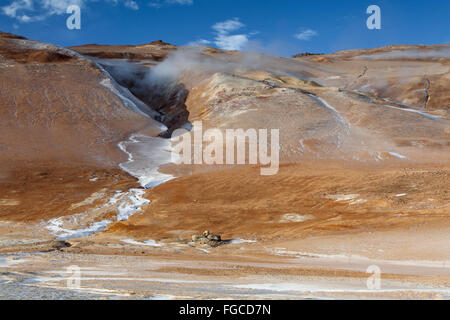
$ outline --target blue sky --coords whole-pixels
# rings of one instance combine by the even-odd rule
[[[247,0],[0,0],[0,30],[19,34],[31,39],[67,46],[91,43],[108,44],[140,44],[159,39],[178,45],[198,43],[229,49],[236,49],[261,52],[284,56],[306,51],[326,53],[347,49],[368,48],[396,44],[437,44],[450,43],[450,0],[429,0],[425,1],[413,0],[318,0],[314,1],[292,0],[265,1]],[[66,20],[69,16],[65,11],[69,4],[78,4],[81,8],[81,30],[67,30]],[[381,8],[381,30],[369,30],[366,26],[366,21],[369,16],[366,12],[367,7],[374,4]]]

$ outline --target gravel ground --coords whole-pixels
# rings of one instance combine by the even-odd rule
[[[0,300],[87,300],[110,299],[117,298],[113,295],[97,294],[67,290],[63,290],[52,288],[47,288],[27,285],[22,283],[25,279],[23,276],[9,273],[0,273],[0,277],[6,276],[11,280],[0,279]]]

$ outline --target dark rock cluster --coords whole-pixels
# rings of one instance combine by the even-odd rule
[[[208,231],[204,231],[202,235],[193,235],[192,237],[192,241],[196,243],[202,244],[206,244],[212,247],[216,247],[222,244],[223,243],[220,235],[215,234],[211,234],[210,231],[206,230]]]

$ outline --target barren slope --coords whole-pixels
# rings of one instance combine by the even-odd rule
[[[69,261],[73,258],[87,268],[107,261],[129,276],[113,287],[135,292],[195,293],[195,297],[237,297],[240,292],[224,290],[223,286],[235,286],[247,294],[276,294],[278,282],[288,282],[282,292],[315,292],[333,286],[323,297],[343,294],[356,283],[364,286],[364,272],[369,264],[381,265],[393,291],[376,293],[383,297],[438,297],[441,292],[448,298],[449,224],[450,88],[448,46],[402,46],[338,52],[330,55],[304,56],[292,59],[211,49],[180,48],[158,41],[140,46],[89,45],[70,48],[83,56],[64,49],[3,34],[0,38],[0,91],[2,96],[1,155],[0,241],[2,252],[33,251],[55,247],[48,240],[64,233],[82,235],[84,230],[100,224],[101,228],[70,240],[71,247],[61,249],[61,256]],[[274,176],[261,176],[259,166],[224,166],[168,165],[158,172],[158,167],[167,160],[170,132],[201,120],[204,128],[280,129],[280,171]],[[208,229],[221,234],[226,242],[217,248],[191,243],[191,236]],[[162,179],[149,184],[150,190],[134,189],[136,180],[116,167],[122,161],[122,168],[134,173],[142,182],[152,175]],[[64,265],[46,261],[37,255],[36,269],[44,273]],[[110,278],[90,280],[101,288],[111,287]],[[169,174],[176,175],[176,179],[159,185]],[[274,283],[271,288],[261,289],[261,283],[268,285],[268,279]],[[309,291],[300,285],[309,281],[313,289]],[[124,209],[128,219],[117,219]],[[412,294],[401,286],[420,290]],[[347,297],[363,295],[358,289]],[[130,259],[136,262],[135,268],[129,268]]]

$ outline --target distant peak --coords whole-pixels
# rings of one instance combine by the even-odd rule
[[[150,45],[172,45],[161,40],[155,40],[157,41],[153,41],[148,44]]]
[[[9,39],[16,39],[27,40],[27,38],[17,35],[5,32],[1,32],[0,30],[0,37],[6,38]]]

